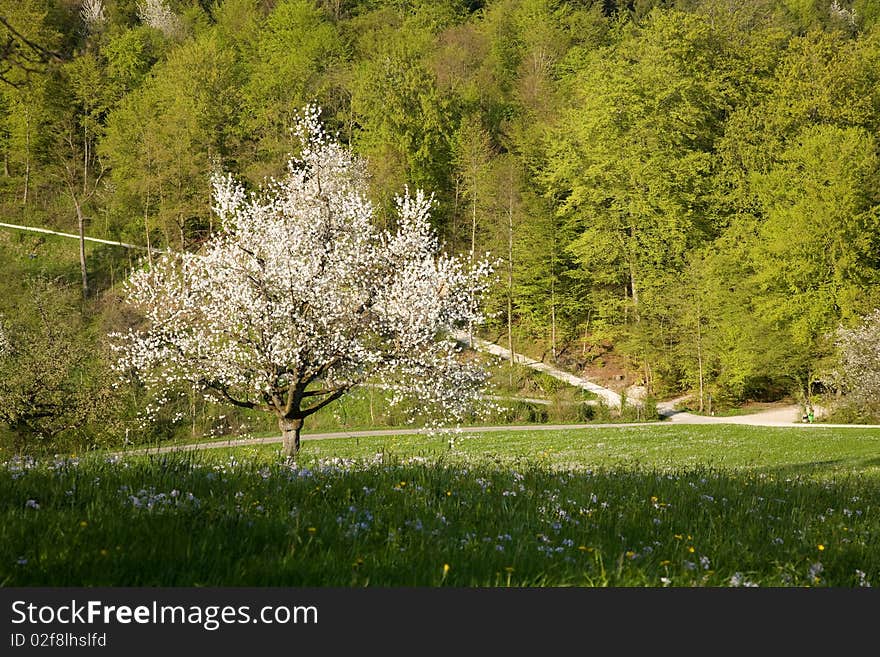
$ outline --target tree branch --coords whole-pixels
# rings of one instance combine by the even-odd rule
[[[253,402],[247,401],[243,401],[233,398],[229,392],[227,387],[218,384],[208,383],[207,386],[213,390],[218,392],[230,403],[241,408],[254,409],[258,409],[259,405]]]
[[[352,387],[347,385],[346,387],[340,388],[336,390],[326,398],[317,404],[307,409],[302,409],[300,414],[303,418],[316,412],[327,405],[338,399]]]

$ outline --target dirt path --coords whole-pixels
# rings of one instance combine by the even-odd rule
[[[507,432],[571,430],[584,431],[625,427],[662,427],[671,424],[730,424],[772,427],[823,428],[880,429],[880,425],[866,425],[807,423],[801,422],[801,407],[796,404],[777,407],[754,413],[736,416],[707,416],[676,410],[675,405],[686,397],[680,397],[658,403],[658,411],[662,421],[658,422],[573,424],[531,425],[505,425],[470,427],[460,428],[463,434]],[[619,394],[596,383],[521,355],[515,354],[516,361],[583,389],[589,390],[606,401],[609,406],[620,406]],[[161,454],[175,452],[273,444],[282,442],[280,436],[264,438],[236,439],[184,445],[136,449],[118,453],[118,455]],[[302,440],[307,441],[346,438],[366,438],[403,435],[414,435],[422,433],[422,429],[402,428],[303,434]],[[478,349],[509,359],[509,350],[490,342],[474,337],[474,344]],[[467,342],[467,335],[456,335],[457,339]]]
[[[575,424],[529,425],[499,425],[461,428],[462,435],[484,433],[538,431],[586,431],[627,427],[663,427],[671,424],[732,424],[774,427],[787,427],[808,429],[831,428],[864,429],[880,429],[880,425],[864,425],[804,423],[795,419],[800,410],[797,404],[748,415],[727,417],[714,417],[678,412],[665,421],[655,422]],[[118,456],[156,454],[272,444],[280,444],[282,440],[280,436],[263,438],[235,439],[194,444],[137,449],[117,453]],[[308,441],[347,438],[368,438],[420,434],[422,429],[397,428],[391,429],[352,431],[344,431],[310,434],[303,434],[302,441]]]
[[[686,397],[681,397],[658,403],[657,408],[661,419],[677,424],[733,424],[759,426],[829,427],[840,428],[857,426],[864,428],[880,428],[880,425],[862,425],[811,423],[802,422],[801,407],[796,404],[781,406],[754,413],[735,416],[706,416],[677,410],[674,405]],[[616,392],[587,379],[562,370],[520,354],[514,354],[515,361],[554,377],[576,387],[591,391],[612,407],[620,408],[620,395]],[[510,359],[510,351],[506,348],[474,336],[473,343],[477,349],[506,359]],[[468,340],[467,333],[459,332],[455,334],[457,340],[466,344]],[[592,427],[607,425],[584,425]],[[619,423],[609,426],[621,426]]]
[[[658,410],[663,418],[672,423],[679,424],[739,424],[759,426],[784,426],[794,424],[800,426],[806,424],[801,421],[801,407],[796,404],[777,407],[753,413],[734,416],[709,416],[674,410],[674,401],[658,404]]]
[[[587,379],[559,369],[521,354],[514,353],[514,361],[563,381],[575,387],[590,391],[602,399],[611,407],[620,408],[620,395],[616,392]],[[510,360],[510,351],[506,348],[474,336],[473,343],[475,349],[501,357],[506,360]],[[457,332],[453,335],[458,341],[467,344],[469,340],[467,334],[463,332]]]

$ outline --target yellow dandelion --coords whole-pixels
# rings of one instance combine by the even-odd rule
[[[451,491],[446,491],[446,496],[450,496],[452,495]]]
[[[315,527],[308,527],[307,530],[309,534],[315,534],[317,530]]]
[[[693,546],[689,546],[688,548],[688,552],[690,553],[694,553],[695,552],[695,548]]]
[[[582,545],[578,546],[578,548],[579,551],[590,551],[591,549],[586,546]]]
[[[635,556],[635,552],[633,551],[627,551],[625,554],[627,558],[633,559]]]
[[[671,564],[671,561],[669,560],[662,560],[660,563],[661,566],[667,566]]]
[[[818,544],[818,546],[817,546],[819,551],[823,551],[825,550],[825,546],[822,544]]]
[[[406,485],[406,481],[401,481],[399,485],[402,487],[405,487]]]
[[[652,496],[651,498],[651,502],[653,503],[657,503],[658,502],[658,498],[656,496]]]
[[[448,573],[450,569],[450,565],[447,563],[446,562],[443,566],[443,576],[445,577]]]
[[[674,534],[674,538],[677,540],[681,540],[683,537],[683,535],[679,534]]]
[[[83,520],[79,523],[81,528],[82,526],[83,528],[87,527],[88,523],[87,521]]]
[[[509,574],[514,572],[514,568],[511,566],[506,566],[504,570]]]

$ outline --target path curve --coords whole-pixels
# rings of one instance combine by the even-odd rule
[[[523,364],[535,370],[540,371],[576,387],[592,392],[602,399],[611,407],[620,408],[621,398],[619,394],[590,380],[560,369],[518,353],[514,353],[514,362]],[[507,348],[489,341],[474,336],[472,339],[474,347],[479,350],[510,360],[510,352]],[[464,344],[469,344],[469,335],[463,331],[455,331],[452,336],[458,341]]]

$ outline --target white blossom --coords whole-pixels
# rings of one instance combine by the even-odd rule
[[[11,346],[8,338],[6,332],[5,328],[3,324],[3,317],[4,316],[0,315],[0,358],[6,355],[11,351]]]
[[[855,26],[857,18],[857,12],[853,9],[847,9],[841,6],[838,0],[833,0],[830,6],[830,15],[843,21],[851,26]]]
[[[870,411],[880,411],[880,308],[865,317],[859,325],[850,329],[839,329],[837,344],[840,356],[839,367],[836,375],[840,385],[850,401]]]
[[[285,178],[272,181],[257,193],[249,193],[229,175],[214,176],[214,207],[222,228],[198,253],[167,253],[151,268],[136,272],[127,283],[128,301],[140,308],[146,318],[146,329],[115,336],[119,370],[136,373],[142,382],[160,392],[181,384],[195,385],[206,394],[237,405],[275,413],[284,431],[292,430],[284,421],[296,421],[297,435],[303,418],[362,382],[383,379],[395,399],[416,398],[420,412],[432,410],[451,422],[460,422],[478,397],[486,376],[478,366],[462,361],[459,345],[450,336],[450,329],[484,321],[478,304],[488,285],[491,266],[483,261],[471,267],[462,259],[439,253],[437,239],[429,223],[431,199],[420,190],[397,198],[398,222],[395,230],[380,230],[373,224],[373,208],[366,197],[364,164],[322,130],[315,107],[305,109],[296,130],[304,145],[300,157],[291,161]]]
[[[80,15],[84,23],[89,30],[94,30],[101,27],[106,21],[103,0],[83,0],[80,9]]]
[[[138,0],[137,4],[138,16],[142,23],[159,31],[169,38],[179,38],[183,33],[184,28],[181,21],[168,6],[165,0]]]

